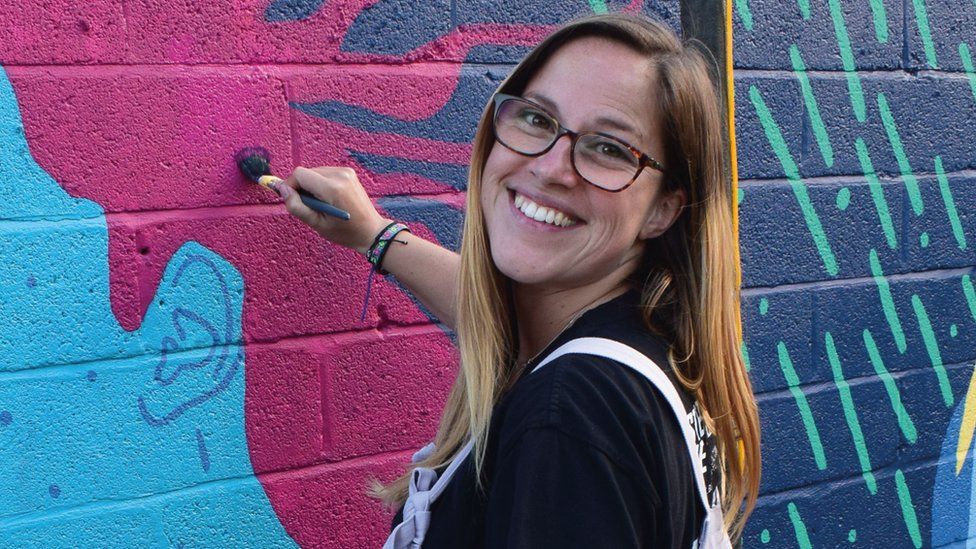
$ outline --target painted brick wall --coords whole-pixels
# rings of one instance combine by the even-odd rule
[[[976,294],[973,287],[976,239],[976,80],[971,53],[976,44],[976,3],[971,0],[840,0],[811,1],[734,0],[736,118],[740,177],[741,244],[745,291],[743,306],[745,344],[763,423],[763,496],[746,532],[747,547],[967,547],[976,536],[972,435],[976,413],[976,394],[969,393],[976,356]]]
[[[243,182],[232,162],[234,151],[256,143],[270,149],[279,173],[298,165],[342,164],[354,167],[384,210],[445,245],[457,247],[469,145],[480,107],[519,56],[558,22],[595,10],[637,9],[679,26],[679,1],[285,0],[103,0],[84,3],[27,0],[0,4],[0,258],[0,471],[0,546],[268,546],[377,547],[385,536],[391,515],[363,494],[369,476],[390,479],[432,434],[456,365],[450,337],[392,281],[378,281],[364,323],[359,317],[368,269],[359,257],[326,244],[285,212],[272,194]],[[939,547],[971,538],[974,412],[966,404],[976,350],[976,291],[971,278],[976,242],[976,74],[976,2],[972,0],[734,0],[735,50],[745,342],[765,429],[763,499],[746,532],[746,546]]]
[[[256,144],[270,148],[276,169],[285,175],[296,165],[353,165],[383,209],[450,247],[458,247],[469,145],[481,106],[515,61],[557,24],[574,16],[601,10],[636,9],[678,25],[678,2],[568,0],[498,4],[481,0],[196,0],[169,3],[156,0],[33,1],[0,3],[0,254],[0,531],[0,546],[87,547],[379,547],[393,515],[364,494],[371,475],[388,481],[434,433],[444,397],[454,377],[456,358],[449,335],[391,281],[377,281],[365,321],[359,321],[368,270],[363,259],[327,244],[287,214],[276,197],[242,180],[233,162],[234,151]]]

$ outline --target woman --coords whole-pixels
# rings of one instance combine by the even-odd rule
[[[327,218],[304,207],[295,193],[284,192],[288,209],[328,239],[370,255],[457,332],[461,358],[459,375],[449,397],[435,441],[415,456],[415,464],[405,475],[375,493],[395,506],[444,477],[429,516],[420,506],[430,492],[412,497],[393,523],[402,527],[388,542],[441,547],[689,547],[703,539],[709,507],[724,511],[724,529],[736,540],[756,500],[760,470],[757,411],[740,353],[737,329],[738,294],[734,232],[716,89],[701,53],[683,46],[667,27],[641,17],[615,14],[589,17],[566,24],[533,50],[503,83],[483,113],[473,145],[463,238],[459,256],[397,228],[377,213],[351,170],[340,168],[297,169],[287,182],[351,212],[350,223]],[[546,361],[555,349],[580,337],[609,339],[638,351],[666,373],[664,384],[678,388],[669,406],[666,387],[619,361],[580,350]],[[688,424],[695,426],[696,459],[688,453]]]

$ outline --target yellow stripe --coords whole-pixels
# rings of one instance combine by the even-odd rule
[[[737,161],[737,152],[735,132],[735,116],[733,55],[732,8],[732,0],[725,0],[725,56],[727,108],[730,154],[731,186],[731,194],[733,218],[733,232],[736,244],[734,248],[736,274],[737,278],[737,285],[741,287],[742,277],[739,253],[738,180]],[[736,332],[738,339],[742,341],[741,316],[736,318]]]
[[[976,430],[976,371],[971,378],[965,400],[956,452],[956,475],[959,475],[963,466],[974,437],[974,430]]]

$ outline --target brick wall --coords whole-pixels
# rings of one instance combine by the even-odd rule
[[[969,51],[976,43],[976,3],[969,1],[734,1],[736,118],[740,177],[740,229],[745,291],[743,306],[745,341],[763,424],[763,497],[746,533],[746,545],[786,547],[937,547],[974,538],[972,439],[976,394],[966,399],[976,357],[976,298],[972,281],[976,241],[976,129],[976,79]]]

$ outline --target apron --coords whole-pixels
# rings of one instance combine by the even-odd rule
[[[565,354],[586,354],[604,357],[628,366],[646,377],[667,400],[678,421],[690,456],[699,496],[706,513],[700,536],[692,545],[692,549],[725,549],[731,547],[730,539],[724,527],[723,514],[720,504],[710,505],[707,495],[702,462],[698,450],[695,435],[678,392],[663,370],[646,356],[631,347],[619,342],[604,338],[586,337],[572,340],[559,347],[534,368],[530,374]],[[473,447],[473,441],[469,441],[455,457],[440,478],[432,468],[418,467],[412,472],[409,487],[409,494],[403,509],[403,520],[390,534],[382,549],[420,549],[430,523],[431,508],[463,461],[467,458]],[[412,464],[427,458],[434,450],[434,444],[430,443],[413,455]]]

